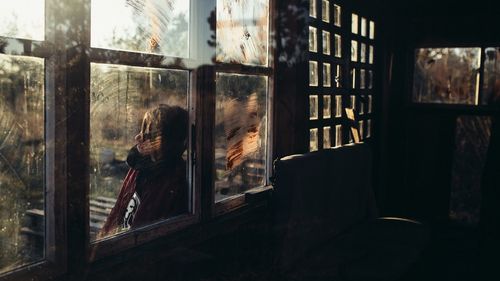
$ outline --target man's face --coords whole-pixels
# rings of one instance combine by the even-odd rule
[[[160,160],[161,156],[161,146],[162,138],[161,133],[157,125],[153,124],[151,116],[147,112],[143,119],[141,130],[138,135],[135,136],[135,140],[137,141],[137,148],[140,154],[144,156],[150,156],[152,161]]]

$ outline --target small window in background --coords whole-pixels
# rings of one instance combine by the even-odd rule
[[[356,69],[351,69],[351,85],[352,89],[355,89],[356,87],[356,71],[357,73]]]
[[[361,120],[357,123],[359,123],[359,133],[360,139],[364,139],[364,122],[365,121]]]
[[[366,76],[365,69],[360,69],[360,89],[365,89],[365,82]]]
[[[370,70],[368,72],[368,89],[372,89],[373,87],[373,72],[374,71]]]
[[[331,51],[330,37],[330,33],[327,31],[322,31],[322,42],[323,54],[328,55],[330,55]]]
[[[139,5],[136,1],[120,0],[91,0],[91,47],[160,54],[177,57],[189,57],[189,24],[190,20],[189,15],[189,5],[190,1],[183,0],[157,1],[146,1]],[[223,14],[217,16],[225,17]]]
[[[314,27],[309,26],[309,51],[313,52],[317,52],[317,29]]]
[[[351,32],[355,34],[358,34],[358,15],[353,13],[352,12],[351,23]]]
[[[335,106],[336,104],[335,111],[335,117],[342,117],[342,96],[340,95],[336,95],[335,98]]]
[[[91,63],[91,85],[90,128],[91,132],[90,149],[91,170],[90,179],[90,232],[92,240],[112,235],[124,231],[188,212],[188,193],[187,154],[184,144],[187,140],[188,125],[187,100],[189,80],[188,71],[114,65]],[[127,195],[127,185],[123,183],[125,178],[136,179],[135,192],[132,197]],[[171,167],[165,170],[158,177],[158,167]],[[115,205],[122,209],[110,212]],[[147,204],[147,213],[141,204]],[[150,192],[152,187],[157,188],[156,192]],[[174,147],[168,144],[179,144]],[[178,124],[184,124],[182,128]]]
[[[17,0],[15,1],[2,1],[0,12],[0,36],[42,41],[45,39],[45,0]]]
[[[342,125],[336,125],[335,128],[335,147],[339,147],[342,146]]]
[[[365,43],[361,43],[360,52],[360,61],[361,63],[365,63],[366,61],[366,45]]]
[[[416,56],[413,83],[413,94],[412,98],[413,102],[424,103],[465,104],[470,105],[478,104],[479,86],[479,70],[481,59],[481,48],[428,48],[426,49],[417,49],[415,53]]]
[[[269,14],[269,0],[243,0],[239,1],[227,0],[217,0],[217,19],[216,36],[217,40],[216,53],[217,62],[230,63],[237,63],[250,65],[267,66],[268,62]],[[177,0],[183,2],[190,2],[185,0]]]
[[[372,95],[368,95],[368,113],[372,113]]]
[[[483,90],[481,100],[481,104],[486,105],[491,104],[494,102],[500,102],[500,48],[488,47],[490,48],[485,48],[484,71],[483,84]]]
[[[340,58],[342,57],[342,48],[341,35],[337,34],[335,34],[335,57]]]
[[[314,18],[316,18],[317,15],[316,0],[309,0],[309,15]]]
[[[351,40],[351,61],[356,62],[358,61],[358,42],[354,40]]]
[[[330,5],[328,0],[322,0],[322,20],[325,22],[330,22]]]
[[[309,61],[309,86],[318,86],[318,63],[315,61]]]
[[[341,27],[341,7],[335,4],[334,5],[334,25],[338,27]]]
[[[240,194],[250,189],[266,185],[267,138],[268,130],[267,125],[268,115],[267,111],[268,93],[268,77],[257,75],[247,75],[218,73],[216,88],[216,106],[214,136],[215,144],[215,201],[218,202],[229,197]]]
[[[356,110],[356,97],[355,95],[351,95],[350,98],[350,108],[354,110]]]
[[[327,95],[323,96],[323,117],[324,119],[328,119],[331,118],[331,97],[330,95]]]
[[[342,67],[340,65],[336,65],[335,74],[335,86],[338,88],[342,87]]]
[[[4,55],[0,55],[0,192],[0,273],[6,271],[44,259],[45,239],[45,215],[44,211],[45,199],[45,126],[44,59],[28,57]]]
[[[317,151],[318,149],[318,130],[317,128],[314,128],[310,129],[310,142],[309,151]]]
[[[323,148],[331,148],[331,127],[329,126],[323,128]]]
[[[328,63],[323,63],[323,87],[331,87],[331,65]]]
[[[369,38],[373,40],[374,38],[375,40],[375,23],[372,21],[370,21],[369,28]]]
[[[369,64],[373,64],[374,62],[374,47],[370,45],[369,48],[368,60]]]
[[[365,108],[366,96],[362,96],[361,98],[360,96],[359,103],[359,115],[363,115],[365,110]]]
[[[372,130],[371,124],[372,122],[370,118],[368,121],[367,119],[366,130],[366,138],[372,137],[371,136],[371,128]]]
[[[367,22],[366,18],[362,17],[361,18],[361,36],[366,37],[367,35]]]
[[[316,95],[311,95],[313,96],[309,96],[309,107],[310,115],[309,119],[312,120],[317,120],[318,118],[318,96]]]

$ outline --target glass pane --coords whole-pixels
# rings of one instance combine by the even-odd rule
[[[318,119],[318,96],[316,95],[312,95],[314,96],[309,96],[309,111],[310,115],[309,119],[311,120],[315,120]]]
[[[323,118],[326,119],[331,118],[331,97],[330,95],[326,95],[324,96],[323,97]]]
[[[328,63],[323,63],[323,86],[326,87],[331,87],[331,65]]]
[[[341,58],[342,56],[342,51],[341,40],[341,36],[337,34],[335,34],[335,57]]]
[[[351,85],[352,89],[355,89],[356,87],[356,69],[351,69]]]
[[[267,133],[267,96],[268,78],[264,76],[226,74],[217,73],[215,125],[214,133],[215,147],[215,201],[217,202],[231,196],[239,194],[253,188],[266,185]]]
[[[351,95],[350,98],[350,108],[353,108],[351,109],[356,110],[356,97],[355,95]]]
[[[10,37],[43,41],[45,37],[45,0],[16,0],[14,1],[2,1],[2,7],[0,10],[0,36]]]
[[[309,51],[313,52],[317,52],[317,29],[313,27],[309,26]]]
[[[364,113],[366,98],[366,96],[361,96],[359,99],[359,112],[358,110],[359,115],[363,115]]]
[[[148,1],[108,0],[91,0],[91,46],[101,48],[131,51],[162,54],[179,57],[189,57],[189,1],[181,0],[159,1],[160,0]]]
[[[366,79],[365,69],[361,69],[360,72],[360,89],[365,89],[365,77]]]
[[[330,18],[329,1],[327,0],[322,0],[322,20],[325,22],[330,22]]]
[[[342,126],[340,125],[336,125],[335,128],[335,147],[339,147],[342,146]]]
[[[309,61],[309,85],[312,86],[318,86],[318,71],[317,62],[315,61]]]
[[[351,27],[351,32],[355,34],[358,34],[358,15],[353,13],[352,12]]]
[[[354,40],[351,40],[351,61],[356,62],[357,62],[358,58],[358,42]]]
[[[374,50],[373,46],[370,45],[369,48],[369,53],[368,57],[369,61],[369,64],[373,64],[374,60]]]
[[[268,66],[268,48],[269,26],[269,0],[243,0],[239,1],[227,0],[217,0],[217,32],[216,30],[217,45],[216,50],[218,62],[233,63]]]
[[[369,119],[368,121],[367,119],[366,134],[366,138],[372,137],[371,136],[371,119]]]
[[[359,127],[358,130],[359,128],[359,133],[360,139],[364,139],[364,121],[362,120],[361,119],[358,123]]]
[[[336,102],[335,117],[342,117],[342,97],[341,95],[337,95],[335,96]]]
[[[362,36],[366,37],[367,35],[367,22],[366,18],[362,17],[361,20],[361,36]]]
[[[318,149],[318,129],[316,128],[312,128],[314,129],[310,129],[310,144],[309,151],[317,151]]]
[[[330,55],[331,50],[330,43],[330,33],[327,31],[322,31],[322,40],[323,50],[323,54],[328,55]]]
[[[368,113],[372,113],[372,97],[370,94],[368,97]]]
[[[43,259],[45,244],[44,188],[45,160],[44,81],[44,60],[39,58],[0,55],[0,190],[0,272],[11,270],[17,267]]]
[[[361,63],[365,63],[366,61],[366,44],[362,43],[361,42],[360,53],[360,61]]]
[[[373,72],[374,71],[370,70],[368,72],[368,89],[372,89],[373,87]]]
[[[341,7],[335,4],[334,5],[334,25],[340,27],[341,27]]]
[[[483,90],[481,100],[481,104],[485,105],[490,104],[496,101],[500,101],[500,48],[490,48],[485,49],[484,71],[483,84]]]
[[[342,70],[340,65],[336,65],[335,74],[335,83],[337,88],[343,87],[342,86]]]
[[[369,34],[369,38],[371,39],[375,39],[375,23],[372,21],[370,21]]]
[[[481,58],[481,48],[441,48],[432,49],[428,49],[417,49],[414,73],[413,86],[413,101],[421,103],[433,103],[466,104],[472,105],[477,104],[479,88],[479,70]]]
[[[317,12],[316,4],[316,0],[309,0],[309,14],[311,17],[316,18]]]
[[[331,148],[331,127],[329,126],[323,128],[323,148]]]
[[[91,63],[90,140],[90,232],[92,240],[108,236],[183,213],[188,211],[188,194],[189,194],[185,145],[188,131],[187,97],[189,84],[187,71],[156,69]]]

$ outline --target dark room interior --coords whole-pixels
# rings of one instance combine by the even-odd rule
[[[500,280],[500,211],[500,104],[500,34],[497,2],[481,0],[472,3],[452,1],[340,0],[19,0],[2,3],[0,21],[0,281],[150,281],[170,280],[175,281],[299,281],[330,280],[347,281]]]

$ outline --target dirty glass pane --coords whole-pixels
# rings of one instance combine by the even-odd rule
[[[214,134],[215,146],[215,201],[217,202],[234,195],[240,194],[250,189],[266,185],[267,133],[267,124],[268,116],[267,112],[268,78],[264,76],[227,74],[217,73],[215,124]]]
[[[464,104],[473,105],[477,103],[479,88],[479,70],[481,58],[481,48],[429,48],[427,49],[417,49],[415,53],[416,55],[413,83],[413,101],[420,103],[433,103]]]
[[[323,148],[331,148],[331,127],[329,126],[323,128]]]
[[[316,18],[317,12],[316,4],[316,0],[309,0],[309,14],[311,17]]]
[[[323,87],[330,87],[331,85],[331,65],[328,63],[323,63]]]
[[[351,32],[355,34],[358,34],[358,15],[353,13],[352,12],[351,23]]]
[[[338,88],[342,87],[342,69],[340,65],[336,65],[334,77],[335,77],[335,86]]]
[[[336,125],[335,128],[335,147],[339,147],[342,146],[342,125]]]
[[[309,151],[317,151],[318,149],[318,130],[317,128],[314,128],[310,129],[310,142]]]
[[[190,20],[189,9],[189,1],[183,0],[152,0],[148,1],[132,0],[91,0],[91,46],[101,48],[131,51],[160,54],[178,57],[189,57],[189,24]]]
[[[341,37],[341,35],[337,34],[335,34],[335,35],[335,53],[335,57],[340,58],[342,57]]]
[[[328,0],[322,0],[322,20],[325,22],[330,22],[330,8],[329,10],[330,5]]]
[[[351,40],[351,61],[356,62],[358,61],[358,42],[354,40]]]
[[[335,98],[335,105],[336,103],[335,112],[335,117],[342,117],[342,96],[340,95],[336,95]]]
[[[309,26],[309,51],[313,52],[317,52],[317,29],[314,27]]]
[[[335,4],[334,5],[334,25],[340,27],[341,27],[341,7]]]
[[[330,39],[330,33],[327,31],[322,31],[322,42],[323,54],[330,55],[331,50]]]
[[[2,1],[0,12],[0,36],[36,40],[43,41],[45,37],[44,29],[45,25],[45,0],[10,0],[8,1]]]
[[[187,104],[188,84],[188,72],[186,71],[91,63],[90,124],[90,232],[92,240],[138,227],[188,211],[188,188],[185,144],[188,130]],[[136,182],[134,186],[127,185],[125,178]],[[109,213],[115,205],[117,213]],[[124,195],[128,190],[130,195]]]
[[[481,100],[481,104],[485,105],[490,104],[494,102],[500,102],[500,48],[491,48],[485,48],[484,72],[483,83],[483,90]]]
[[[311,120],[315,120],[318,119],[318,96],[316,95],[312,95],[314,96],[309,96],[309,109],[310,115],[309,119]]]
[[[326,95],[324,96],[323,97],[323,118],[326,119],[331,118],[331,97],[330,95]]]
[[[309,85],[312,86],[318,86],[318,66],[316,61],[309,61]]]
[[[0,223],[0,273],[44,258],[45,219],[44,212],[44,197],[45,145],[44,94],[44,59],[16,56],[0,55]]]
[[[218,62],[233,63],[266,66],[268,65],[269,10],[269,0],[242,0],[238,1],[230,0],[217,0],[217,24],[216,31],[217,45],[216,50]]]

